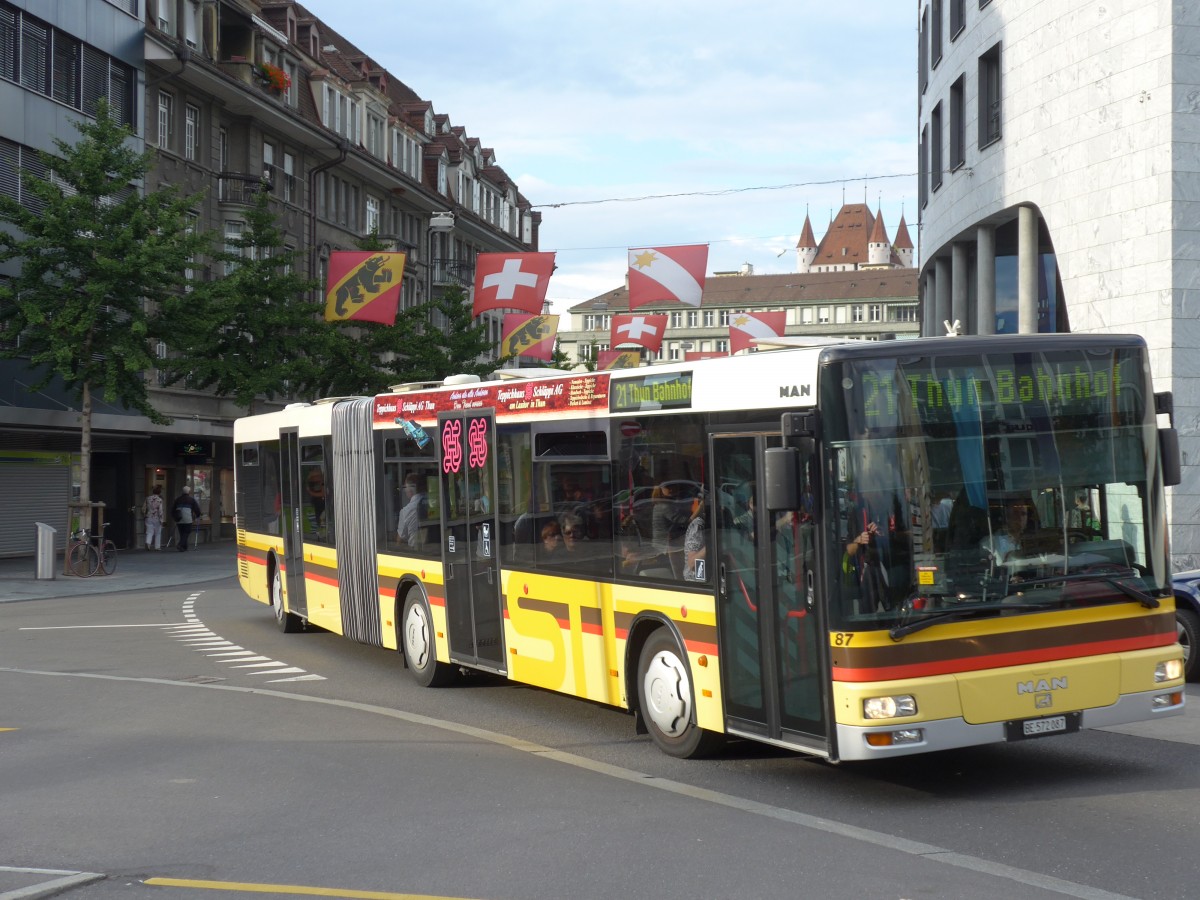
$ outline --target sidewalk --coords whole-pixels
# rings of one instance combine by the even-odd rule
[[[62,574],[62,553],[58,553],[53,579],[36,579],[36,566],[34,556],[0,560],[0,603],[18,601],[120,592],[197,583],[236,576],[236,555],[234,541],[219,541],[202,544],[183,553],[172,548],[156,552],[139,549],[119,551],[115,573],[111,575],[97,575],[85,578]]]

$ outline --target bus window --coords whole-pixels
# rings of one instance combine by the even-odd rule
[[[440,483],[433,455],[434,446],[422,430],[409,423],[406,429],[386,432],[382,441],[383,486],[381,508],[380,549],[386,552],[432,557],[440,554],[439,494]]]
[[[325,449],[322,443],[302,443],[300,449],[301,502],[302,506],[301,526],[305,541],[332,545],[334,537],[331,483],[325,461]]]

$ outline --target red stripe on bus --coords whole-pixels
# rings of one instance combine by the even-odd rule
[[[337,578],[310,571],[306,571],[304,574],[306,581],[311,581],[334,587],[338,587],[339,583]]]
[[[716,656],[718,648],[715,643],[695,641],[685,641],[687,652],[708,654]]]
[[[846,682],[863,682],[943,675],[1030,664],[1168,646],[1175,641],[1175,635],[1156,634],[1106,641],[1025,651],[890,667],[860,668],[832,667],[832,680]]]
[[[445,607],[445,600],[444,596],[428,593],[427,594],[428,603],[432,606]]]
[[[253,556],[248,554],[240,553],[238,555],[238,560],[265,566],[266,564],[266,558],[261,556]]]

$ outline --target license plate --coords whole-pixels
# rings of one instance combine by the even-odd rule
[[[1022,733],[1026,736],[1031,736],[1066,731],[1067,721],[1065,716],[1055,716],[1047,718],[1024,721],[1022,725]]]
[[[1006,722],[1006,740],[1011,741],[1056,734],[1077,732],[1080,726],[1081,718],[1080,713],[1075,712],[1067,714]]]

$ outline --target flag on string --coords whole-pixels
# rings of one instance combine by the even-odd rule
[[[782,336],[785,328],[786,318],[786,311],[773,311],[751,313],[747,312],[731,313],[729,317],[730,333],[730,354],[751,348],[753,339],[777,337]]]
[[[520,313],[514,313],[503,316],[501,345],[503,354],[509,356],[523,356],[548,361],[552,359],[559,315],[536,315],[532,316]]]
[[[325,321],[375,322],[389,325],[395,325],[406,255],[402,252],[333,251],[330,256],[325,299]]]
[[[656,353],[660,350],[668,320],[668,314],[647,315],[641,314],[616,314],[612,316],[610,343],[613,348],[626,344],[638,344]]]
[[[693,306],[700,306],[704,286],[708,252],[707,244],[670,247],[630,249],[628,255],[629,304],[631,309],[649,303],[661,301],[676,301]]]
[[[640,352],[635,350],[611,350],[598,352],[597,363],[599,370],[607,370],[639,367],[641,358]]]
[[[535,315],[542,312],[551,275],[555,267],[555,253],[481,253],[476,256],[473,311],[476,316],[489,309],[516,309]]]

